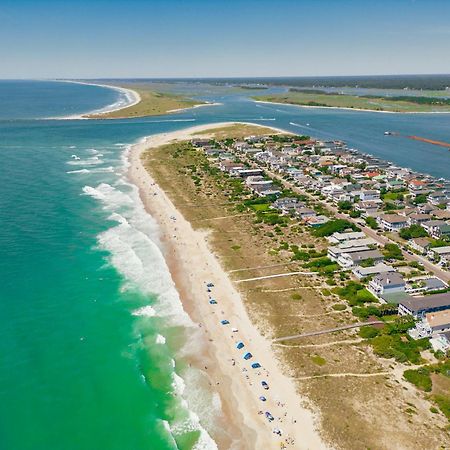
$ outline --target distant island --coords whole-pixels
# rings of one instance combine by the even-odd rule
[[[421,112],[427,113],[432,112],[450,112],[450,98],[440,97],[431,91],[424,96],[406,95],[385,96],[379,95],[353,95],[341,93],[331,93],[323,90],[302,88],[290,88],[287,92],[261,96],[254,96],[253,98],[258,101],[277,103],[284,103],[302,106],[315,107],[347,108],[349,109],[404,113]]]

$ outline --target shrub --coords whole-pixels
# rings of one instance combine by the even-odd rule
[[[311,357],[312,361],[317,365],[322,366],[326,364],[326,360],[322,357],[318,355],[315,355]]]
[[[332,309],[338,311],[342,311],[346,309],[347,308],[346,305],[342,304],[334,304],[333,306],[332,304]]]
[[[406,341],[402,340],[402,337],[397,334],[392,335],[384,334],[376,337],[371,340],[372,345],[375,353],[380,356],[386,358],[393,358],[399,362],[409,362],[414,364],[418,364],[422,362],[422,359],[420,355],[420,351],[425,349],[429,344],[428,338],[415,341],[408,337]]]
[[[302,296],[298,293],[293,293],[291,296],[292,299],[295,300],[301,300],[302,298]]]
[[[400,230],[399,234],[403,239],[408,240],[412,238],[424,237],[428,236],[427,232],[425,230],[422,226],[415,224],[414,224],[409,227],[404,228]]]
[[[378,225],[376,219],[375,219],[372,217],[368,217],[364,220],[366,220],[366,224],[371,228],[374,229],[378,229]]]
[[[371,339],[379,335],[379,330],[371,326],[360,327],[359,334],[360,336],[365,339]]]
[[[335,219],[337,220],[332,220],[320,226],[313,231],[313,234],[318,237],[322,237],[329,236],[336,232],[341,232],[347,229],[351,229],[354,231],[359,231],[358,227],[346,220],[342,219]]]
[[[403,375],[406,380],[413,384],[420,389],[426,392],[430,392],[432,388],[432,382],[428,368],[420,368],[417,370],[406,370]]]
[[[435,394],[434,399],[445,416],[450,420],[450,397],[449,397],[442,395],[436,395]]]
[[[384,256],[388,259],[393,259],[400,260],[404,259],[402,252],[400,248],[397,244],[386,244],[384,247],[384,252],[383,250]]]

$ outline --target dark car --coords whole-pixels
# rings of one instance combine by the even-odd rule
[[[254,369],[261,368],[261,367],[260,363],[256,362],[254,363],[250,366]]]
[[[262,381],[261,384],[264,389],[267,390],[269,389],[269,386],[267,382],[266,381]]]

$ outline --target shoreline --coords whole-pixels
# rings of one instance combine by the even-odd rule
[[[430,111],[426,112],[416,111],[387,111],[375,110],[359,108],[341,107],[333,106],[325,106],[303,105],[294,103],[280,102],[274,102],[262,100],[256,100],[253,98],[252,100],[256,103],[271,104],[275,105],[294,106],[302,108],[321,109],[326,109],[355,111],[364,112],[376,113],[397,114],[450,114],[450,111]]]
[[[185,220],[166,194],[155,182],[142,163],[141,156],[144,151],[178,140],[183,141],[189,139],[197,132],[233,124],[237,122],[227,122],[198,126],[173,132],[146,137],[131,147],[128,155],[129,163],[129,178],[138,188],[145,207],[158,223],[165,256],[172,277],[179,292],[184,309],[203,330],[209,355],[214,364],[204,371],[219,394],[223,405],[222,410],[227,422],[240,431],[239,448],[280,448],[280,439],[272,433],[273,426],[283,429],[283,438],[289,436],[295,440],[295,445],[287,448],[328,448],[319,435],[317,416],[303,405],[308,401],[298,394],[292,381],[283,374],[268,340],[262,337],[249,319],[241,296],[209,247],[207,234],[199,230],[194,230],[189,222]],[[247,380],[242,370],[243,363],[231,337],[246,342],[250,350],[256,353],[265,375],[259,376],[249,368]],[[213,294],[220,304],[215,310],[207,301],[205,282],[214,282]],[[274,417],[283,417],[284,421],[270,424],[263,415],[257,414],[260,409],[271,411]],[[266,403],[262,405],[258,397],[262,395],[260,383],[265,378],[270,386]],[[229,328],[220,324],[222,318],[228,318],[231,326],[240,330],[234,335]],[[236,359],[236,366],[231,364],[232,359]],[[176,216],[176,222],[170,218]]]
[[[95,110],[70,116],[49,118],[53,120],[87,120],[91,119],[88,115],[97,114],[104,114],[117,111],[136,105],[141,101],[141,97],[138,92],[128,88],[110,85],[71,80],[51,80],[51,81],[77,84],[107,88],[117,91],[125,95],[129,101],[125,104],[117,101],[100,109]]]
[[[132,89],[114,85],[72,80],[51,80],[57,82],[63,82],[107,88],[123,93],[128,100],[128,102],[124,104],[119,101],[96,110],[70,116],[47,118],[53,120],[106,120],[129,119],[143,117],[154,117],[152,116],[122,117],[102,117],[102,115],[122,110],[136,105],[140,103],[142,99],[139,93]],[[182,108],[178,108],[166,111],[164,114],[158,114],[154,116],[162,116],[168,114],[176,113],[207,106],[219,106],[223,103],[215,102],[205,102]]]

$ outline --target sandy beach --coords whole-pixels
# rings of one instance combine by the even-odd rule
[[[129,154],[129,177],[139,188],[141,197],[147,210],[158,221],[166,259],[178,290],[185,310],[204,332],[206,344],[212,363],[205,371],[221,398],[226,423],[230,423],[230,428],[240,430],[240,436],[236,436],[232,448],[247,449],[281,449],[283,444],[288,448],[303,449],[319,449],[330,448],[322,439],[319,433],[317,416],[306,407],[306,400],[299,396],[292,381],[286,377],[273,352],[270,343],[262,337],[247,315],[241,296],[209,247],[207,234],[193,229],[190,223],[184,219],[166,194],[154,181],[141,162],[141,155],[145,150],[161,146],[170,142],[190,139],[197,132],[227,125],[218,123],[148,137],[132,147]],[[258,361],[263,367],[259,369],[253,369],[241,358],[244,350],[250,351],[254,356],[251,362]],[[270,423],[262,412],[269,411],[275,419]],[[235,344],[240,341],[245,342],[245,349],[238,351]],[[206,282],[213,282],[212,293],[207,293]],[[208,295],[217,300],[217,305],[208,304]],[[269,385],[269,390],[264,390],[260,384],[264,379]],[[282,436],[275,435],[273,429],[281,429]],[[225,318],[230,322],[227,326],[219,323]],[[258,398],[263,395],[268,399],[265,403]]]
[[[108,105],[101,109],[88,112],[81,114],[74,115],[62,117],[56,117],[51,119],[66,120],[78,120],[82,119],[87,120],[91,114],[101,114],[108,113],[130,107],[138,104],[141,100],[139,93],[134,90],[117,86],[103,84],[97,83],[80,81],[72,80],[55,80],[53,81],[61,82],[95,86],[107,88],[120,92],[124,94],[126,98],[126,102],[119,101],[112,104]]]

